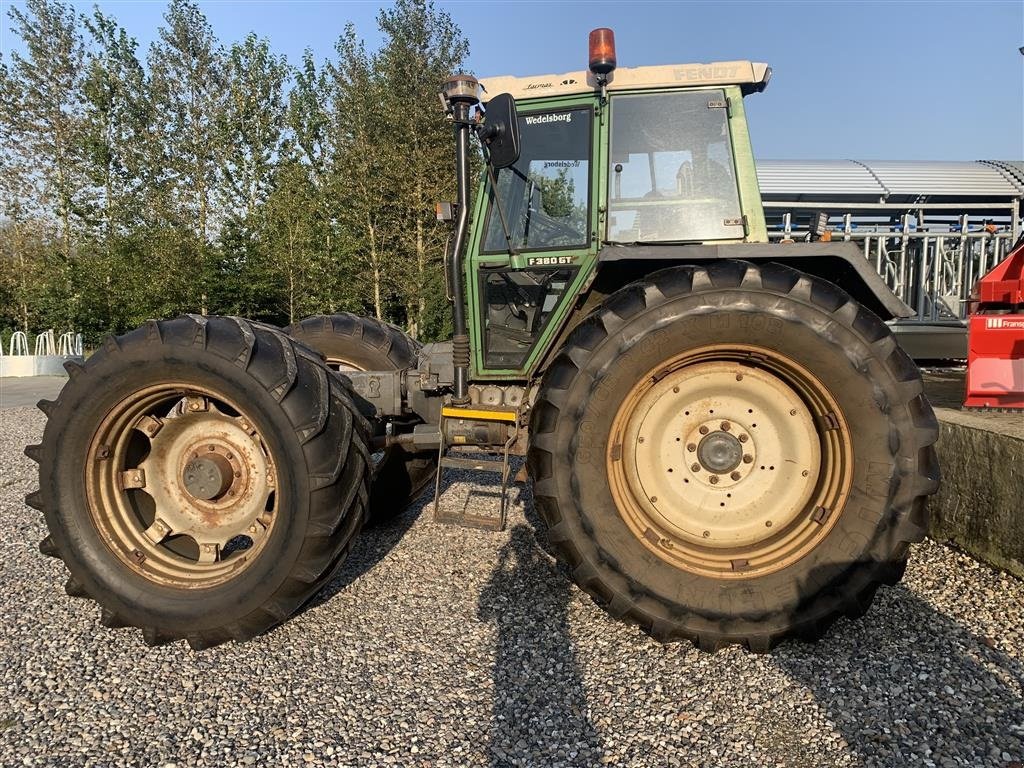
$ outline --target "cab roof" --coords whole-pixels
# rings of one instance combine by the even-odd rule
[[[745,94],[763,91],[771,75],[771,69],[766,63],[745,61],[722,62],[618,68],[608,76],[607,91],[613,91],[691,86],[739,85]],[[484,101],[501,93],[508,93],[518,100],[555,96],[564,96],[598,92],[601,88],[594,74],[585,70],[568,73],[522,77],[502,76],[480,79],[485,89]]]

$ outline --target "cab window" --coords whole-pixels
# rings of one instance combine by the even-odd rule
[[[498,195],[489,187],[486,234],[483,249],[485,253],[507,252],[507,246],[499,212],[495,206],[500,203],[511,237],[511,246],[518,251],[543,250],[585,247],[589,242],[590,157],[592,112],[588,107],[519,115],[522,147],[520,158],[515,165],[499,170],[496,178]]]
[[[608,242],[672,242],[738,238],[744,234],[728,125],[727,102],[722,90],[615,96],[611,97],[611,144],[610,148]]]

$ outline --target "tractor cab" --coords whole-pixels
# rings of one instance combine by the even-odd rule
[[[518,156],[488,163],[479,185],[465,257],[474,377],[516,379],[535,370],[577,295],[593,280],[603,248],[768,241],[742,101],[744,95],[763,90],[771,74],[768,65],[746,61],[617,69],[611,30],[595,30],[591,37],[590,70],[535,77],[500,77],[483,80],[483,124],[493,132],[517,133]],[[501,116],[492,118],[491,105],[498,101]],[[516,125],[498,126],[513,113]],[[515,100],[510,114],[506,100]]]

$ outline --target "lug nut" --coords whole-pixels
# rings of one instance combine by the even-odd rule
[[[738,436],[738,440],[742,443],[743,443],[747,442],[749,438],[746,434],[741,434]]]
[[[704,435],[708,434],[709,430],[710,429],[706,426],[701,426],[699,429],[700,434]]]
[[[704,539],[705,538],[709,538],[710,536],[710,532],[708,531],[704,531],[702,535]]]
[[[730,476],[732,480],[739,480],[741,476],[739,472],[735,471],[733,471]]]
[[[720,425],[720,429],[723,431],[729,431],[731,427],[730,423],[726,421],[722,421]]]
[[[749,454],[745,454],[743,457],[743,462],[748,464],[752,462],[753,461],[753,457]]]
[[[711,475],[709,482],[712,484],[717,484],[719,481],[719,477],[716,475]]]
[[[687,446],[687,450],[690,452],[694,452],[697,448],[696,444],[690,442]]]
[[[695,463],[691,465],[691,470],[694,472],[699,472],[700,470],[700,464],[696,463]]]

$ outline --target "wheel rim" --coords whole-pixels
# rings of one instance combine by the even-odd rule
[[[90,515],[105,541],[122,562],[152,581],[180,588],[210,587],[231,579],[257,559],[278,517],[276,463],[254,421],[233,403],[212,390],[183,383],[169,383],[141,390],[117,403],[94,433],[88,452],[86,486]]]
[[[606,461],[612,495],[620,514],[635,536],[659,558],[685,571],[718,578],[744,578],[765,575],[787,567],[812,551],[835,525],[851,488],[853,461],[850,432],[839,406],[820,380],[784,355],[754,345],[709,346],[675,356],[648,372],[623,401],[613,422]]]

